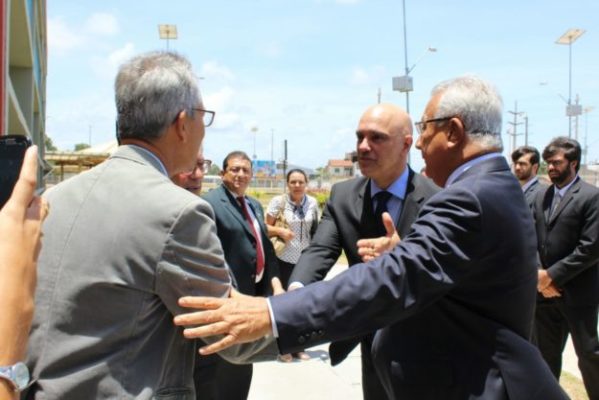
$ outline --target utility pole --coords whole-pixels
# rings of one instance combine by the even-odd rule
[[[287,166],[288,160],[287,155],[288,157],[287,146],[287,139],[285,139],[284,142],[284,150],[283,169],[283,180],[284,182],[286,177],[287,171]],[[286,184],[283,184],[284,193],[286,193]]]
[[[518,135],[517,130],[517,126],[522,124],[522,122],[518,122],[518,116],[522,114],[522,112],[518,112],[517,100],[515,103],[515,107],[514,111],[507,111],[511,114],[513,114],[514,118],[514,122],[508,122],[508,124],[512,125],[513,129],[511,133],[512,137],[512,144],[511,151],[510,153],[514,151],[516,148],[516,138]]]
[[[528,115],[526,114],[524,115],[525,127],[525,140],[524,145],[527,146],[528,146],[528,137],[529,133],[528,124]]]
[[[582,113],[576,113],[575,116],[575,128],[574,130],[575,134],[574,138],[578,141],[579,140],[578,136],[579,120],[579,115]],[[578,93],[576,96],[575,103],[575,109],[578,110],[582,111],[582,104],[581,106],[579,102],[580,100]]]
[[[380,104],[381,102],[381,89],[379,86],[377,94],[377,104]]]

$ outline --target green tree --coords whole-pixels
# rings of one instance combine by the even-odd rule
[[[74,145],[74,151],[78,151],[83,150],[91,147],[90,146],[90,145],[86,143],[79,143]]]
[[[217,164],[212,164],[208,172],[208,175],[220,175],[220,169]]]
[[[52,140],[49,136],[45,136],[44,142],[46,151],[56,151],[58,150],[56,146],[54,145]]]

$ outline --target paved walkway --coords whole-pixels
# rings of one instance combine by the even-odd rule
[[[327,349],[329,344],[312,348],[307,351],[313,358],[308,361],[295,360],[291,363],[275,362],[267,362],[254,364],[254,373],[249,400],[322,400],[327,399],[362,400],[360,369],[360,357],[359,348],[353,351],[345,361],[336,367],[330,365]],[[564,356],[564,370],[580,378],[580,374],[571,342],[569,341]],[[337,264],[331,272],[332,277],[347,267]]]

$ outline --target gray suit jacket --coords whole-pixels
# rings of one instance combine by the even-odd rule
[[[537,179],[534,183],[529,186],[524,192],[525,198],[527,203],[531,209],[533,208],[536,198],[540,192],[544,192],[544,191],[547,187],[547,185],[543,183],[539,180]]]
[[[137,146],[122,146],[106,162],[59,185],[46,194],[52,210],[44,226],[43,247],[39,258],[35,313],[27,361],[36,382],[27,394],[28,398],[77,399],[151,399],[195,399],[192,375],[197,343],[183,338],[182,329],[172,323],[173,316],[183,311],[177,304],[178,297],[185,295],[227,296],[231,287],[231,279],[216,232],[212,210],[206,202],[173,184],[160,170],[158,161]],[[225,356],[232,361],[243,361],[266,343],[262,342],[255,345],[238,347]]]

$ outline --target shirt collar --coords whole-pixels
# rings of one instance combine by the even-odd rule
[[[554,187],[554,195],[557,193],[559,193],[560,197],[564,198],[563,197],[572,185],[579,179],[579,175],[577,174],[573,180],[567,185],[561,188],[558,188],[555,184]]]
[[[538,177],[536,176],[531,179],[524,185],[522,187],[522,191],[524,192],[531,186],[538,181]]]
[[[388,191],[394,196],[398,198],[403,200],[406,194],[409,175],[409,169],[407,165],[400,177],[393,182],[388,188],[384,189],[380,188],[371,178],[370,185],[371,199],[379,192],[384,191]]]
[[[147,149],[143,147],[134,144],[130,144],[130,146],[133,146],[142,151],[155,160],[158,164],[160,168],[160,170],[164,175],[168,177],[168,173],[165,166],[161,160],[153,153]]]
[[[449,177],[446,182],[445,187],[447,187],[454,183],[456,179],[472,167],[482,162],[493,158],[502,157],[502,154],[498,152],[491,152],[493,153],[488,153],[481,156],[475,158],[461,165],[451,173]]]

